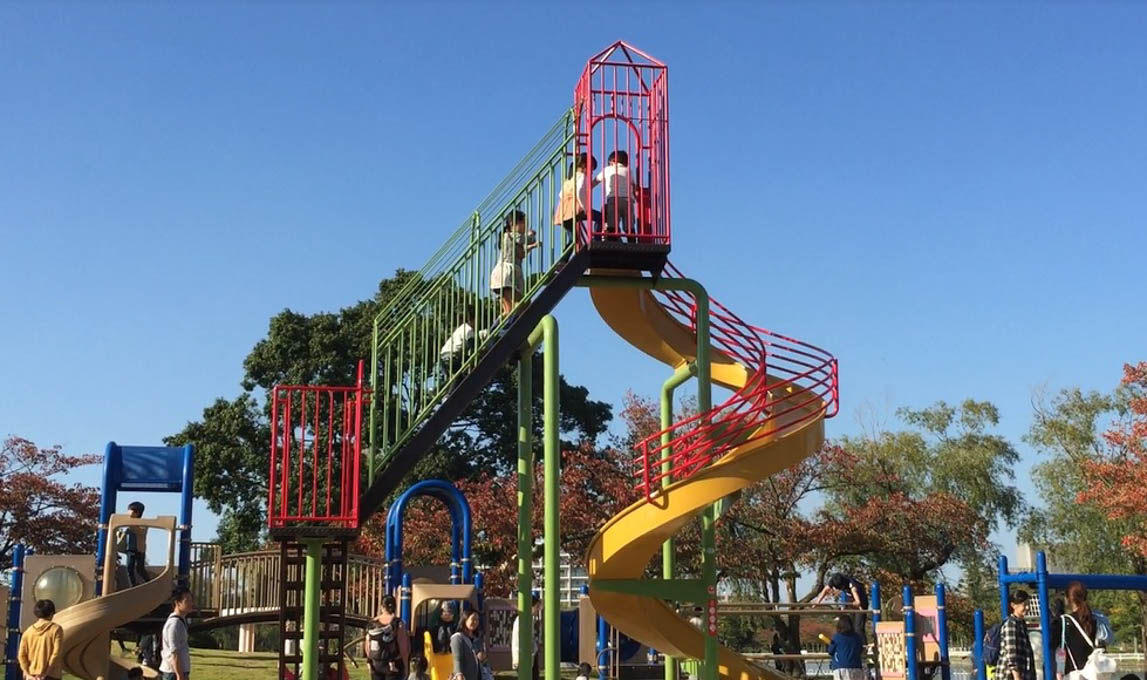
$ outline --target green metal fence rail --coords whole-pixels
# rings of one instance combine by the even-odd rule
[[[498,294],[490,289],[491,274],[498,261],[505,218],[513,210],[525,212],[528,229],[536,231],[537,247],[529,251],[519,266],[525,283],[510,319],[550,280],[574,248],[574,235],[553,220],[574,147],[574,124],[572,112],[567,112],[461,225],[418,273],[412,276],[373,321],[371,384],[373,394],[369,415],[370,445],[367,460],[368,480],[444,401],[454,383],[478,364],[484,352],[506,326],[508,317],[502,317]],[[470,313],[476,340],[467,344],[448,362],[440,360],[440,351]]]

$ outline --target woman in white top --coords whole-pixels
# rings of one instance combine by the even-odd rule
[[[615,150],[608,155],[606,167],[594,177],[594,184],[603,183],[605,195],[604,216],[607,231],[614,232],[620,228],[627,232],[633,229],[633,214],[631,202],[637,192],[629,174],[629,162],[628,153],[623,150]]]
[[[535,232],[527,229],[525,213],[519,210],[513,210],[506,217],[500,239],[499,258],[491,274],[491,289],[500,296],[502,314],[504,317],[509,315],[524,292],[524,278],[522,270],[522,261],[527,253],[538,246]]]

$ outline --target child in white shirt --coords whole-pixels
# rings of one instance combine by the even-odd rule
[[[474,325],[474,309],[467,308],[462,324],[456,327],[449,338],[441,348],[439,354],[439,360],[443,372],[448,378],[456,370],[459,364],[473,354],[477,340],[485,339],[489,332],[485,330],[475,332]]]
[[[628,233],[633,227],[633,214],[631,202],[637,191],[629,175],[628,154],[625,150],[616,150],[609,154],[606,167],[594,177],[594,183],[604,183],[605,196],[604,215],[607,231],[614,232],[620,228]]]

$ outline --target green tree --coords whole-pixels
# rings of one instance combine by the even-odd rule
[[[191,442],[197,444],[196,492],[220,518],[218,539],[229,552],[258,548],[265,525],[265,503],[268,485],[270,431],[269,426],[270,391],[276,384],[315,385],[354,385],[358,360],[370,358],[374,317],[414,274],[400,269],[393,277],[381,281],[376,295],[336,311],[306,315],[287,309],[270,318],[267,335],[257,342],[243,363],[242,392],[232,399],[219,398],[179,432],[164,439],[170,446]],[[480,472],[500,474],[511,470],[516,460],[516,434],[513,425],[517,415],[515,371],[503,369],[410,475],[411,480],[433,477],[455,480],[471,478]],[[595,440],[607,427],[612,415],[610,405],[589,399],[588,389],[561,381],[562,428],[570,447]],[[541,411],[540,362],[533,372],[539,382],[534,388],[535,411]],[[424,351],[438,352],[436,345]]]
[[[1147,557],[1125,544],[1123,538],[1134,532],[1133,517],[1114,518],[1086,492],[1091,490],[1088,468],[1113,456],[1103,431],[1128,413],[1136,392],[1126,385],[1107,393],[1067,388],[1050,397],[1039,395],[1034,400],[1034,421],[1025,439],[1044,459],[1033,468],[1033,479],[1043,506],[1032,510],[1021,528],[1020,538],[1038,548],[1048,550],[1056,569],[1078,573],[1124,573],[1147,575]],[[1090,594],[1094,606],[1110,616],[1119,640],[1127,641],[1147,628],[1147,597],[1142,593],[1131,594],[1112,591]]]

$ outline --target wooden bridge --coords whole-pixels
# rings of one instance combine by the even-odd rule
[[[272,550],[223,555],[220,545],[213,543],[193,543],[189,579],[199,614],[191,626],[198,631],[228,626],[279,621],[280,565],[280,551]],[[384,594],[385,559],[351,554],[346,567],[347,597],[346,608],[347,624],[365,627],[368,620],[379,613]]]

